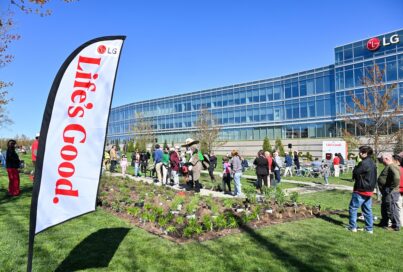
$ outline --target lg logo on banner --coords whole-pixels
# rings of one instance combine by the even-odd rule
[[[108,47],[107,47],[104,45],[99,45],[97,48],[97,53],[103,55],[105,54],[110,55],[118,55],[118,48]]]
[[[391,35],[389,39],[385,38],[387,37],[383,37],[382,41],[378,38],[377,37],[369,39],[367,42],[367,49],[371,51],[375,51],[379,49],[382,43],[383,46],[388,46],[390,45],[399,43],[400,41],[398,34]]]

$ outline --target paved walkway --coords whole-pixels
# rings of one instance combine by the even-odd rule
[[[204,196],[208,196],[226,198],[233,198],[234,196],[222,193],[223,192],[214,191],[202,188],[201,190],[200,188],[200,195]],[[131,175],[127,174],[126,173],[126,177],[132,180],[144,182],[149,184],[153,184],[156,186],[163,186],[161,185],[163,184],[154,182],[154,178],[146,177],[135,177]],[[174,190],[181,191],[187,191],[183,188],[178,186],[167,186],[170,188]],[[114,177],[123,177],[123,175],[119,173],[114,173],[106,172],[107,176],[108,174]]]
[[[345,185],[337,184],[333,184],[325,185],[321,183],[313,182],[309,182],[293,180],[285,179],[287,178],[282,177],[281,182],[288,183],[305,185],[307,186],[302,187],[288,188],[283,190],[288,194],[292,192],[297,192],[301,194],[312,193],[335,189],[340,190],[351,191],[352,193],[353,188],[354,187]],[[256,180],[256,176],[250,175],[242,175],[243,178],[251,180]],[[219,176],[222,172],[214,172],[215,175]],[[206,171],[201,171],[207,173],[209,173]]]
[[[330,190],[343,190],[352,192],[353,188],[352,186],[343,185],[337,184],[332,184],[326,185],[319,183],[311,182],[307,182],[292,180],[285,179],[283,178],[281,182],[288,183],[305,185],[302,187],[288,188],[283,190],[288,194],[294,192],[298,192],[299,194],[303,194],[320,192]],[[207,196],[226,198],[231,198],[234,196],[219,192],[206,189],[200,189],[200,195]],[[146,182],[144,183],[153,184],[157,186],[161,186],[161,183],[155,183],[153,178],[145,177],[135,177],[129,174],[125,176],[132,180]],[[185,189],[181,187],[177,186],[169,186],[171,189],[179,191],[185,191]],[[115,177],[122,177],[122,174],[118,173],[113,173],[107,172],[105,173]],[[257,176],[246,175],[241,176],[247,179],[255,180]],[[214,172],[215,175],[219,176],[221,172]],[[206,173],[208,171],[201,171]]]

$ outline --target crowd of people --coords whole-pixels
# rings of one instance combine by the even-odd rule
[[[381,204],[381,220],[378,226],[388,230],[400,231],[401,223],[403,219],[402,199],[403,195],[403,151],[399,154],[384,153],[377,157],[379,162],[383,164],[384,168],[378,177],[377,172],[377,167],[373,159],[373,149],[368,146],[361,146],[359,149],[359,155],[361,160],[354,169],[352,177],[354,182],[353,192],[349,207],[349,221],[348,230],[355,232],[360,229],[357,226],[357,211],[361,207],[365,224],[364,230],[368,233],[373,233],[373,228],[374,222],[372,210],[372,197],[375,187],[378,185],[381,195],[382,193]]]
[[[384,165],[384,169],[378,176],[372,147],[367,146],[360,146],[358,164],[353,168],[352,177],[354,184],[353,191],[349,206],[349,221],[348,230],[355,232],[360,230],[357,226],[357,210],[361,208],[365,225],[362,230],[373,234],[372,196],[377,186],[381,195],[381,220],[378,226],[399,232],[403,218],[402,200],[403,196],[403,151],[399,154],[383,153],[378,156],[378,161]],[[202,186],[200,182],[201,169],[208,170],[211,180],[215,181],[214,169],[217,165],[217,158],[212,151],[209,155],[200,153],[198,146],[198,141],[188,138],[183,146],[183,150],[178,146],[162,148],[156,143],[154,153],[135,151],[131,157],[131,163],[134,168],[134,176],[146,173],[149,168],[149,164],[152,166],[150,170],[156,174],[156,182],[163,185],[180,186],[179,173],[183,176],[184,182],[182,186],[188,190],[199,192]],[[294,162],[296,175],[302,174],[297,150],[293,155],[287,154],[284,159],[280,158],[278,151],[274,151],[273,155],[269,152],[260,150],[253,162],[256,173],[256,188],[259,193],[263,193],[263,187],[276,186],[281,180],[281,169],[285,166],[283,176],[294,174],[291,168]],[[242,196],[241,179],[245,161],[240,155],[236,149],[223,158],[222,184],[221,189],[224,193],[232,194],[238,197]],[[20,192],[20,185],[19,170],[21,166],[21,161],[16,151],[16,140],[8,140],[5,157],[1,152],[0,160],[6,167],[9,179],[9,187],[8,192],[9,196],[18,196]],[[335,176],[339,175],[339,165],[342,165],[344,160],[341,154],[335,154],[334,158],[328,158],[322,162],[316,159],[311,164],[313,171],[320,171],[325,180],[325,184],[328,184],[328,178],[332,174],[331,167],[333,167]],[[115,172],[119,157],[122,173],[125,177],[129,161],[125,155],[119,156],[115,146],[112,146],[109,152],[105,152],[103,165],[105,169],[109,166],[110,172]],[[32,162],[35,169],[39,134],[32,145]],[[231,190],[231,183],[233,179],[234,191]],[[152,156],[154,163],[149,163]]]

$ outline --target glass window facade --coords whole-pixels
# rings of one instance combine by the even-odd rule
[[[108,126],[108,141],[117,140],[128,140],[134,138],[133,128],[136,124],[135,114],[140,113],[151,123],[159,142],[166,140],[170,143],[182,142],[189,137],[194,129],[198,114],[201,109],[208,109],[217,119],[222,126],[221,137],[226,140],[261,140],[267,136],[271,139],[280,138],[307,138],[332,137],[338,134],[338,128],[343,126],[342,120],[344,115],[358,112],[352,100],[353,94],[359,97],[363,94],[363,87],[362,80],[376,63],[385,73],[384,80],[386,84],[398,84],[392,98],[400,105],[403,105],[403,30],[377,36],[382,45],[375,51],[368,50],[366,46],[368,39],[335,48],[335,64],[319,68],[279,77],[190,93],[133,103],[112,108]],[[402,127],[394,127],[390,130],[395,130]],[[354,127],[348,129],[354,132]]]

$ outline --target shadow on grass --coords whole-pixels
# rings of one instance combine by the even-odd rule
[[[74,248],[63,262],[59,266],[55,271],[74,271],[95,268],[103,268],[108,267],[109,263],[113,257],[119,246],[122,241],[130,230],[129,228],[104,228],[106,229],[101,229],[85,238],[81,243]]]
[[[0,197],[0,205],[3,204],[14,201],[18,200],[20,198],[27,197],[31,197],[32,193],[32,186],[28,186],[30,187],[24,187],[21,189],[20,190],[20,195],[16,196],[8,196],[8,190],[6,189],[0,189],[0,195],[3,195],[1,196]]]
[[[339,226],[344,226],[346,225],[343,221],[337,220],[328,215],[320,215],[316,217],[325,221],[333,224]],[[340,215],[339,213],[339,217],[342,217],[341,213]]]
[[[315,267],[300,260],[295,256],[282,249],[276,244],[257,232],[252,228],[247,225],[244,224],[239,227],[252,238],[257,243],[263,248],[270,252],[284,263],[287,263],[287,266],[291,266],[299,271],[318,271]],[[240,220],[239,216],[237,219]]]

